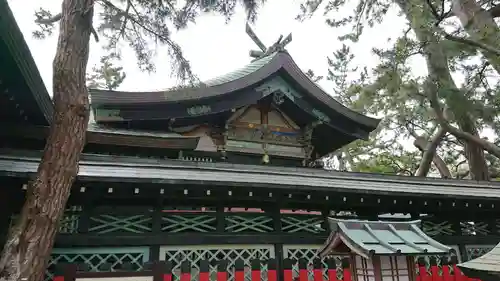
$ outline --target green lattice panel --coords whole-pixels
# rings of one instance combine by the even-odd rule
[[[178,233],[187,232],[211,232],[216,231],[217,226],[216,217],[213,215],[208,215],[201,213],[197,214],[165,214],[162,216],[161,229],[164,232]]]
[[[78,231],[78,226],[80,216],[81,208],[80,206],[72,206],[68,208],[67,208],[60,222],[59,234],[60,233],[64,234],[77,233]],[[15,223],[16,219],[20,216],[17,214],[13,214],[11,218],[9,226],[11,226]]]
[[[443,235],[454,235],[455,231],[451,222],[447,221],[438,221],[424,220],[422,223],[422,230],[428,235],[432,237],[432,236]]]
[[[415,256],[415,262],[416,270],[416,274],[419,274],[420,268],[418,265],[418,261],[420,258],[424,258],[425,262],[425,265],[427,272],[428,275],[432,275],[431,269],[430,266],[430,260],[431,258],[435,258],[441,275],[442,266],[441,261],[442,256],[440,255],[418,255],[420,256]],[[450,272],[453,272],[453,268],[454,267],[450,266],[449,267]]]
[[[323,226],[324,222],[324,217],[317,215],[309,216],[311,215],[282,215],[281,217],[282,231],[290,233],[303,232],[317,234],[326,232]]]
[[[321,245],[283,245],[284,258],[288,258],[293,260],[306,259],[308,263],[308,270],[309,280],[313,280],[313,261],[318,258],[318,251]],[[343,276],[342,259],[345,256],[331,256],[328,258],[333,258],[336,260],[336,264],[337,276],[338,280],[342,280]],[[328,273],[327,275],[328,265],[326,259],[322,259],[323,272],[323,276],[324,280],[328,280]],[[295,263],[292,269],[294,278],[298,278],[299,274],[299,268],[298,263]]]
[[[245,270],[245,280],[250,281],[251,279],[250,272],[251,274],[250,266],[253,259],[265,260],[275,257],[274,249],[274,245],[204,245],[202,246],[166,246],[160,248],[160,260],[166,260],[173,263],[173,269],[174,281],[180,280],[180,266],[183,261],[189,261],[194,269],[190,272],[193,274],[192,280],[197,280],[199,271],[199,262],[202,260],[208,260],[210,263],[210,269],[211,280],[216,280],[217,262],[225,259],[228,263],[227,269],[228,275],[228,281],[234,281],[234,268],[236,260],[243,260],[245,267],[249,270]],[[262,280],[267,280],[267,265],[262,264]]]
[[[140,271],[142,268],[144,263],[149,260],[149,248],[143,247],[132,247],[130,248],[105,248],[83,249],[54,249],[51,256],[49,263],[45,280],[52,280],[53,274],[55,267],[59,263],[75,263],[82,264],[84,263],[88,265],[91,271],[100,271],[100,268],[106,264],[111,265],[111,268],[115,268],[118,264],[125,263],[133,264],[134,270]]]
[[[429,275],[432,275],[430,268],[430,261],[431,257],[435,258],[438,266],[440,270],[440,275],[441,273],[441,267],[442,269],[441,261],[442,255],[418,255],[414,258],[416,269],[417,275],[419,272],[418,260],[421,258],[424,258],[426,269]],[[459,248],[458,246],[448,246],[453,249],[451,253],[448,257],[452,256],[456,256],[459,262],[461,261],[460,257]],[[454,267],[450,266],[449,267],[450,272],[453,272],[453,268]]]
[[[241,214],[229,215],[225,217],[225,231],[230,232],[254,232],[263,233],[270,232],[274,231],[274,225],[272,217],[264,214]]]
[[[493,249],[495,245],[466,245],[466,256],[467,260],[471,260],[479,257],[485,254]]]
[[[489,229],[489,225],[487,222],[481,221],[467,221],[463,222],[460,222],[460,226],[462,234],[463,235],[469,235],[473,236],[484,235],[489,235],[490,233]]]
[[[131,233],[146,233],[152,231],[152,218],[150,214],[124,215],[98,214],[100,215],[94,215],[90,217],[90,221],[89,232],[93,232],[101,234],[114,233],[118,232]]]

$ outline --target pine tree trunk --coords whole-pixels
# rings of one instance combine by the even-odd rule
[[[81,152],[85,143],[85,134],[88,123],[89,107],[88,93],[85,83],[85,76],[89,50],[89,42],[93,12],[93,0],[64,0],[62,7],[62,17],[60,21],[60,31],[56,55],[53,64],[53,89],[55,110],[53,121],[42,158],[35,180],[29,184],[24,205],[20,217],[13,228],[9,232],[0,261],[0,280],[19,281],[23,280],[34,281],[39,281],[43,280],[47,262],[50,256],[60,220],[64,212],[66,203],[70,194],[70,190],[78,171],[78,164]]]
[[[454,115],[456,121],[461,130],[475,137],[479,137],[475,122],[467,111],[463,107],[466,102],[466,97],[457,87],[451,75],[448,64],[448,59],[439,38],[433,33],[433,29],[427,24],[422,24],[431,21],[432,17],[430,11],[425,10],[426,5],[422,5],[421,1],[411,0],[396,0],[396,3],[401,7],[414,31],[418,40],[422,43],[422,47],[427,64],[429,80],[433,85],[432,91],[436,91],[446,93],[446,98],[447,106]],[[476,143],[468,140],[462,140],[464,144],[464,148],[470,169],[472,179],[481,180],[489,180],[489,176],[484,153],[484,148]]]

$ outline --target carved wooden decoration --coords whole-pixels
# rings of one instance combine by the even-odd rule
[[[303,158],[305,154],[303,147],[300,128],[289,118],[276,108],[263,106],[254,105],[248,107],[243,110],[239,110],[229,119],[233,121],[228,124],[228,139],[227,146],[230,151],[249,152],[263,154],[299,157]]]
[[[275,52],[282,51],[284,50],[286,45],[288,45],[292,40],[292,36],[290,32],[283,40],[283,35],[280,35],[279,39],[275,43],[268,47],[266,47],[253,31],[248,23],[246,25],[246,32],[252,40],[258,46],[260,50],[254,50],[250,51],[250,56],[257,59],[267,56]]]

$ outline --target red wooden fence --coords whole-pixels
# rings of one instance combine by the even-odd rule
[[[452,257],[451,259],[445,258],[441,259],[441,266],[438,266],[435,258],[430,258],[430,265],[428,269],[423,258],[418,259],[417,267],[418,271],[416,275],[416,281],[480,281],[479,279],[471,278],[467,277],[457,266],[457,257]]]
[[[121,268],[104,272],[92,272],[86,271],[85,266],[70,264],[59,267],[53,281],[74,281],[79,278],[104,278],[117,277],[124,278],[131,277],[148,276],[152,277],[152,281],[170,281],[174,280],[185,281],[228,281],[230,276],[227,261],[216,261],[217,274],[210,273],[210,265],[216,265],[212,262],[204,260],[198,264],[199,270],[192,272],[192,264],[188,262],[183,262],[180,267],[180,271],[172,272],[172,263],[168,262],[145,263],[143,271],[132,271],[129,266],[125,265]],[[250,281],[259,281],[263,280],[276,281],[281,277],[283,281],[355,281],[348,258],[343,258],[342,263],[342,278],[338,279],[336,259],[326,259],[328,269],[323,268],[323,262],[317,258],[312,264],[304,260],[297,261],[286,259],[282,262],[283,269],[282,276],[277,270],[276,260],[272,259],[264,261],[258,260],[253,260],[249,269],[242,260],[236,260],[233,273],[234,281]],[[429,268],[424,265],[421,259],[417,266],[416,281],[481,281],[466,277],[456,265],[443,260],[441,268],[436,263],[434,258]],[[298,266],[298,274],[294,273],[293,265]]]

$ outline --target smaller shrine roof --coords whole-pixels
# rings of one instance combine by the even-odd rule
[[[340,250],[343,246],[347,247],[349,251],[353,252],[365,258],[369,258],[375,255],[407,255],[430,254],[445,254],[450,252],[451,248],[444,245],[436,241],[424,233],[419,227],[420,221],[378,221],[356,220],[345,220],[329,218],[330,227],[332,231],[327,241],[320,251],[320,256],[326,256],[332,252],[341,252],[346,250]]]
[[[477,258],[457,265],[461,269],[462,269],[467,276],[475,278],[476,273],[483,272],[485,273],[496,274],[498,279],[498,274],[500,274],[500,243],[492,249],[492,250],[485,254]]]

